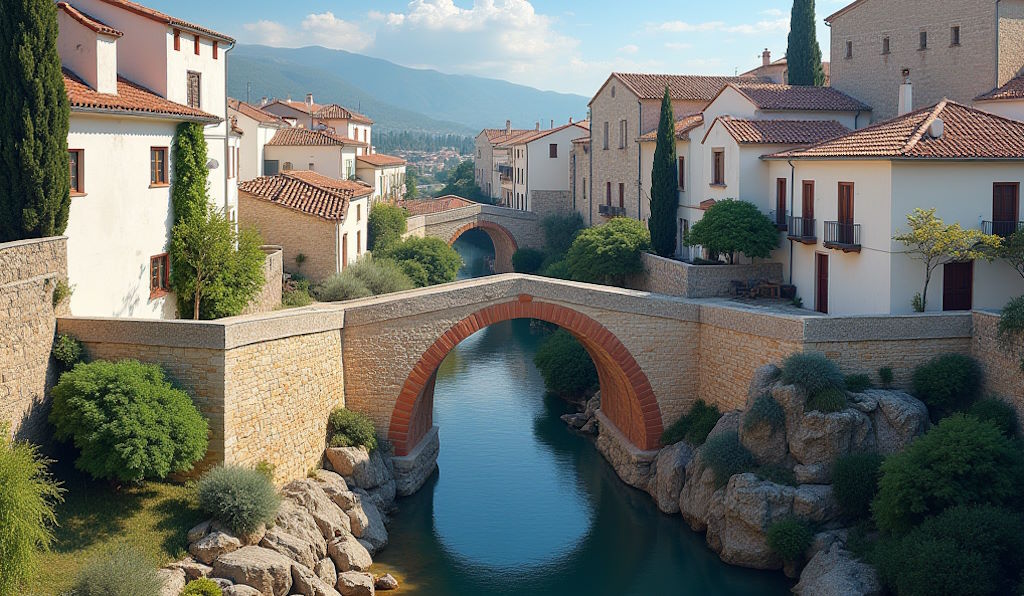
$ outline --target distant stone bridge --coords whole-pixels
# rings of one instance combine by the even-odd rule
[[[480,229],[487,233],[495,248],[495,273],[513,273],[512,255],[519,247],[539,247],[543,245],[543,234],[536,213],[482,204],[473,205],[419,215],[409,216],[407,226],[409,236],[434,237],[444,240],[451,245],[465,232],[472,229]]]

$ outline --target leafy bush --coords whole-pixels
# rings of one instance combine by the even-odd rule
[[[853,393],[861,393],[873,388],[873,384],[868,374],[852,374],[846,376],[844,380],[844,385],[847,390]]]
[[[650,232],[642,222],[625,218],[615,218],[603,225],[584,230],[577,235],[567,253],[566,264],[573,280],[612,285],[622,285],[627,276],[643,272],[642,253],[650,249]]]
[[[766,540],[768,547],[785,561],[798,561],[803,558],[813,539],[813,531],[807,523],[795,517],[787,517],[770,524],[766,533]]]
[[[307,306],[313,302],[313,298],[311,294],[309,281],[294,274],[291,280],[284,285],[282,293],[282,308],[294,308]]]
[[[407,213],[404,208],[384,203],[380,203],[371,208],[367,221],[368,248],[372,251],[380,250],[401,240],[402,235],[407,231]]]
[[[798,484],[794,471],[788,467],[771,465],[769,466],[760,466],[753,471],[759,479],[775,483],[776,484],[796,487]]]
[[[73,289],[65,279],[58,279],[54,287],[54,290],[52,296],[52,306],[55,308],[73,294]]]
[[[56,339],[52,351],[52,355],[61,365],[64,371],[72,369],[74,365],[84,360],[85,356],[85,347],[75,338],[67,334],[59,334]]]
[[[30,581],[37,566],[37,554],[48,549],[53,540],[51,528],[56,522],[54,508],[62,499],[60,485],[50,476],[47,467],[50,462],[39,454],[36,447],[27,443],[14,443],[9,438],[9,429],[6,424],[0,424],[0,596],[12,596]]]
[[[1011,437],[1016,436],[1019,430],[1019,425],[1016,410],[1009,404],[1002,400],[995,397],[989,397],[977,401],[968,409],[967,414],[980,420],[989,422],[996,426],[1004,435]]]
[[[540,275],[551,278],[567,280],[573,279],[567,263],[564,259],[550,263],[541,270]]]
[[[819,353],[795,353],[783,360],[781,379],[784,383],[800,386],[812,395],[828,388],[843,388],[844,377],[836,364]]]
[[[339,408],[331,412],[328,423],[329,442],[332,447],[343,447],[362,446],[373,452],[377,447],[377,440],[373,423],[367,415],[343,408]]]
[[[558,329],[543,341],[534,356],[534,363],[540,372],[549,391],[562,397],[571,399],[585,396],[598,387],[599,382],[596,368],[589,354],[580,342],[570,333],[562,329]]]
[[[810,395],[807,399],[806,404],[807,410],[825,413],[832,413],[844,410],[848,404],[847,396],[844,390],[834,387],[828,387]]]
[[[998,326],[998,335],[1004,348],[1011,348],[1015,345],[1020,345],[1020,339],[1024,337],[1024,295],[1011,300],[1002,310]],[[1018,260],[1024,276],[1024,231],[1018,231],[1013,236],[1018,256]],[[1024,371],[1024,357],[1022,357],[1021,370]]]
[[[410,279],[396,263],[385,259],[375,258],[371,255],[366,255],[346,268],[342,275],[350,275],[361,281],[374,296],[413,289],[414,285]]]
[[[325,302],[339,302],[369,297],[373,294],[360,279],[343,273],[333,275],[317,285],[314,291],[318,300]]]
[[[700,221],[693,224],[685,240],[688,246],[700,245],[713,254],[728,254],[730,264],[735,262],[735,253],[739,252],[751,258],[767,258],[779,244],[779,233],[773,222],[758,210],[756,206],[749,202],[731,199],[718,202],[707,210]]]
[[[146,555],[131,547],[123,545],[105,554],[93,559],[82,568],[75,580],[72,592],[75,596],[160,596],[163,586],[163,580],[157,573],[155,564],[147,559]]]
[[[744,429],[749,430],[763,424],[769,425],[772,430],[776,430],[785,424],[785,412],[779,403],[769,394],[765,394],[755,400],[744,416],[743,421]]]
[[[704,444],[708,435],[717,423],[721,415],[716,407],[709,405],[699,398],[693,405],[688,413],[683,415],[667,429],[663,433],[661,440],[664,445],[670,445],[685,440],[692,445],[697,446]]]
[[[892,367],[881,367],[878,372],[880,383],[883,388],[891,388],[894,383],[894,373]]]
[[[1024,527],[1018,514],[1010,510],[984,505],[954,507],[924,522],[905,536],[883,539],[877,546],[872,558],[884,584],[900,596],[931,596],[938,594],[996,595],[1016,593],[1014,589],[1024,568]]]
[[[725,486],[733,475],[739,474],[753,469],[755,461],[752,455],[740,442],[738,433],[732,431],[722,433],[708,439],[702,448],[702,460],[704,465],[711,468],[713,472],[717,489]]]
[[[445,242],[437,238],[408,238],[384,248],[377,256],[395,261],[417,287],[422,287],[454,281],[463,262],[457,252]]]
[[[134,483],[149,478],[164,478],[173,472],[186,472],[206,454],[208,440],[208,424],[186,392],[172,386],[159,366],[125,360],[120,362],[96,361],[76,366],[72,371],[64,373],[52,391],[52,408],[50,420],[56,428],[56,438],[71,441],[81,452],[75,466],[95,477]]]
[[[280,501],[278,494],[269,478],[259,470],[230,466],[218,466],[210,470],[199,480],[197,492],[199,508],[214,519],[223,523],[236,534],[245,535],[254,532],[262,525],[268,525],[275,519]]]
[[[218,584],[209,578],[202,577],[191,581],[187,584],[179,596],[222,596],[222,590]]]
[[[1009,438],[1004,435],[992,424],[959,413],[943,420],[928,432],[910,444],[906,451],[888,457],[882,464],[878,495],[872,505],[873,515],[880,529],[903,534],[927,517],[936,515],[956,505],[974,504],[1013,505],[1021,501],[1019,488],[1024,480],[1024,452]]]
[[[556,214],[545,217],[541,222],[544,232],[546,252],[556,259],[562,259],[568,251],[579,232],[586,228],[582,215],[577,212],[569,214]]]
[[[512,255],[512,262],[514,270],[519,273],[533,274],[538,272],[541,268],[545,259],[545,254],[540,250],[529,248],[520,248]]]
[[[836,460],[832,475],[834,494],[842,512],[848,517],[854,519],[867,518],[871,513],[871,504],[877,494],[880,475],[880,468],[884,458],[876,453],[860,453],[841,456]]]
[[[973,358],[959,354],[947,354],[939,356],[915,369],[912,379],[915,395],[924,402],[935,420],[966,408],[978,397],[982,383],[982,374],[980,366]]]

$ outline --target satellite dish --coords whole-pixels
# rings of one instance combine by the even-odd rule
[[[218,168],[219,166],[219,162],[215,159],[210,159],[207,164],[208,171],[209,170],[213,170]]]

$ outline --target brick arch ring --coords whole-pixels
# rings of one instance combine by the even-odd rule
[[[509,273],[513,271],[512,262],[512,256],[518,249],[518,245],[513,234],[508,229],[501,225],[490,221],[479,221],[466,224],[455,231],[447,243],[451,246],[466,232],[473,229],[481,229],[489,236],[495,249],[495,273]]]
[[[629,351],[616,336],[597,321],[579,312],[557,304],[533,301],[530,295],[520,295],[518,300],[494,305],[481,309],[455,324],[429,347],[409,374],[401,390],[391,415],[387,438],[394,445],[395,455],[406,455],[416,446],[431,427],[433,406],[432,393],[436,371],[449,352],[470,335],[495,323],[516,319],[538,319],[555,324],[571,333],[582,343],[596,365],[602,394],[602,413],[640,450],[650,450],[659,448],[663,425],[660,408],[648,378]]]

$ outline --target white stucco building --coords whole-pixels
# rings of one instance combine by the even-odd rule
[[[519,135],[497,145],[498,149],[506,149],[510,155],[511,180],[502,183],[511,194],[505,197],[505,206],[516,209],[544,213],[562,210],[570,203],[569,163],[573,140],[589,134],[589,122],[585,121]],[[552,205],[540,204],[545,201],[560,203],[554,209]]]
[[[268,175],[295,170],[308,170],[317,172],[331,178],[345,180],[356,179],[356,158],[366,146],[361,142],[338,136],[322,130],[311,130],[303,128],[282,128],[276,132],[264,148],[264,171]]]
[[[389,155],[373,153],[368,155],[361,155],[356,158],[356,175],[359,180],[372,186],[373,192],[371,203],[384,201],[393,203],[403,198],[406,188],[405,184],[407,163],[404,159]]]
[[[339,137],[363,143],[357,150],[358,154],[370,153],[372,145],[372,120],[366,116],[337,104],[320,105],[314,101],[313,94],[309,93],[302,102],[285,99],[276,99],[261,106],[264,111],[294,121],[297,126],[313,130],[320,129]]]
[[[1000,87],[975,99],[974,104],[977,108],[1012,119],[1024,121],[1024,74],[1012,80]]]
[[[282,119],[247,103],[229,97],[228,115],[233,125],[241,131],[240,148],[238,162],[238,175],[239,181],[245,181],[268,174],[264,167],[265,153],[264,148],[280,129],[289,127]],[[272,174],[277,172],[268,172]]]
[[[502,179],[508,170],[499,171],[499,166],[509,167],[507,161],[508,153],[504,150],[496,150],[495,146],[516,136],[532,132],[534,130],[518,129],[513,129],[511,121],[507,119],[505,129],[483,129],[475,139],[475,151],[474,158],[476,183],[483,193],[493,199],[503,199],[502,190]]]

